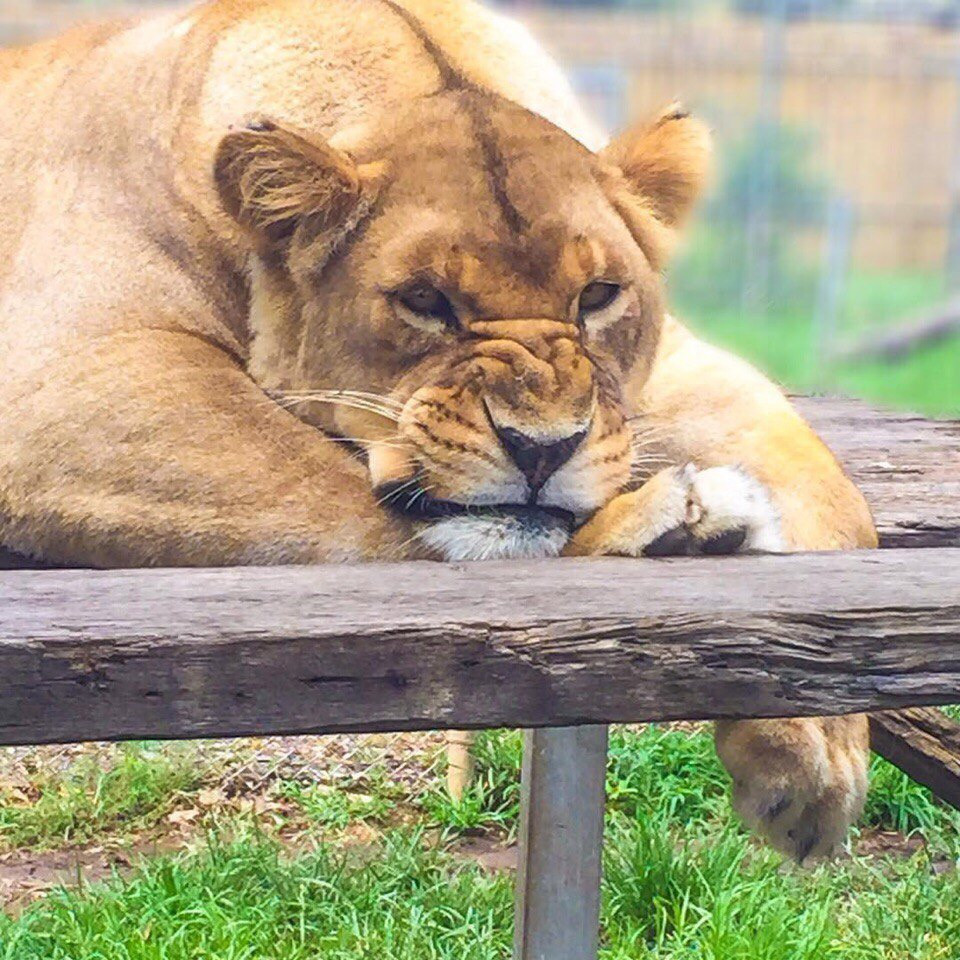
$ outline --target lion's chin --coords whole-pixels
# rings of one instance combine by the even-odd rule
[[[558,556],[568,541],[571,531],[571,523],[557,512],[530,507],[522,510],[514,508],[508,512],[492,509],[487,511],[458,515],[433,521],[420,532],[420,540],[444,559],[451,561],[480,561],[502,559],[538,559]]]

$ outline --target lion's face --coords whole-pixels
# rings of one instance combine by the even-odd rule
[[[458,91],[418,101],[374,135],[364,130],[361,146],[321,144],[263,122],[226,137],[218,156],[217,179],[226,208],[248,229],[259,254],[255,275],[253,373],[266,387],[286,393],[300,416],[354,441],[367,451],[372,484],[390,506],[433,522],[425,538],[448,555],[541,554],[560,550],[573,523],[591,514],[631,481],[635,457],[624,397],[642,385],[655,351],[662,315],[659,269],[667,235],[688,206],[701,176],[705,150],[701,128],[675,111],[599,158],[546,121],[510,103],[478,91]]]

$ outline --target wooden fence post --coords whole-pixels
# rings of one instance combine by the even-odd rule
[[[598,947],[602,841],[604,818],[604,791],[608,730],[606,726],[528,730],[524,740],[520,825],[520,863],[517,877],[514,942],[514,960],[596,960]]]
[[[445,732],[447,762],[447,786],[450,797],[456,802],[460,802],[471,785],[473,779],[475,764],[472,748],[475,740],[475,731],[449,730]]]

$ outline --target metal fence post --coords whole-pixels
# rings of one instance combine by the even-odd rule
[[[827,210],[826,232],[814,319],[818,367],[817,376],[821,383],[826,380],[836,360],[837,342],[837,326],[849,264],[854,222],[854,208],[849,198],[835,194],[830,197]]]
[[[523,759],[520,828],[520,861],[517,879],[514,945],[514,960],[596,960],[598,948],[602,841],[604,817],[604,791],[608,730],[607,726],[587,726],[572,728],[537,729],[525,732]]]

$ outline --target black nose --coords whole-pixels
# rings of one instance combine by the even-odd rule
[[[498,437],[503,446],[529,482],[532,496],[536,494],[551,475],[560,467],[567,462],[586,435],[587,431],[583,430],[555,442],[544,443],[513,428],[505,427],[495,427]]]

